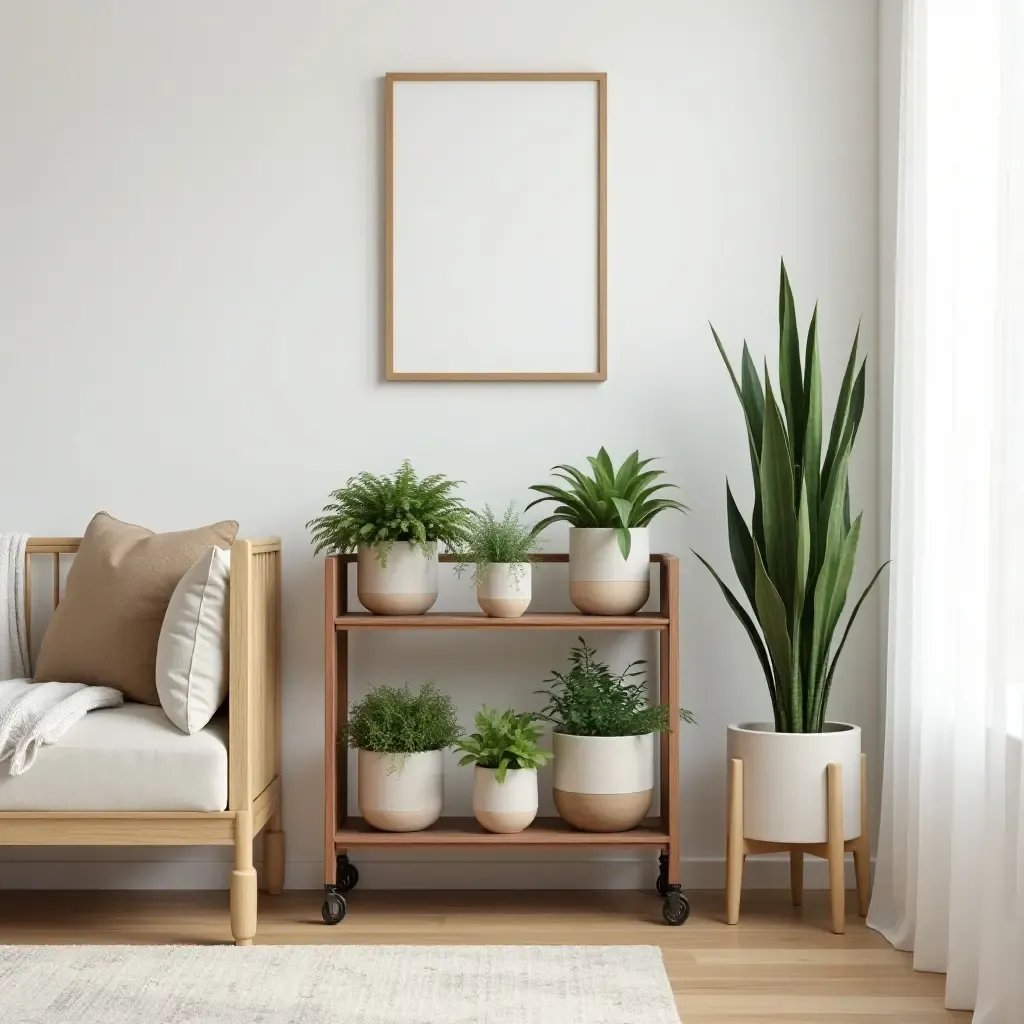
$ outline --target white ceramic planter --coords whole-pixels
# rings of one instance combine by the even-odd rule
[[[614,530],[610,528],[571,528],[570,533],[569,553],[570,598],[577,609],[585,614],[612,615],[633,614],[641,609],[650,596],[650,542],[647,528],[631,528],[631,548],[629,558],[623,559]]]
[[[383,831],[396,832],[418,831],[428,827],[440,818],[443,805],[443,770],[442,751],[428,751],[404,755],[383,754],[359,749],[358,754],[358,801],[360,813],[370,825]]]
[[[860,836],[861,731],[858,726],[842,723],[826,723],[823,733],[776,733],[772,723],[746,723],[728,727],[728,758],[743,761],[743,838],[782,843],[825,843],[828,837],[827,794],[827,766],[831,763],[842,765],[844,841]]]
[[[559,814],[578,829],[591,832],[612,832],[629,830],[642,823],[651,808],[654,783],[654,734],[623,737],[589,737],[568,735],[555,731],[553,735],[554,751],[554,801]]]
[[[490,617],[519,617],[528,609],[532,596],[532,565],[528,563],[495,563],[488,567],[484,576],[477,588],[477,599],[482,610]]]
[[[438,591],[438,577],[436,544],[431,546],[431,553],[429,557],[409,542],[396,542],[389,553],[386,567],[380,564],[375,547],[359,547],[357,558],[357,592],[360,602],[371,612],[384,615],[423,614],[436,602]]]
[[[536,769],[510,769],[506,774],[504,782],[499,784],[494,770],[477,766],[474,770],[473,807],[476,819],[488,831],[508,834],[522,831],[533,822],[538,810],[538,786]]]

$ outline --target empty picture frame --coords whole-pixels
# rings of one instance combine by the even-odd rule
[[[604,381],[607,376],[606,305],[606,76],[602,73],[389,73],[385,80],[385,281],[384,348],[385,378],[390,381]]]

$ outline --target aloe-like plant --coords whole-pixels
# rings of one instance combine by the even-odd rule
[[[475,717],[475,732],[455,741],[454,746],[465,754],[458,763],[463,766],[471,764],[488,769],[493,769],[498,783],[503,784],[509,770],[537,768],[546,764],[551,754],[540,749],[538,744],[543,729],[536,724],[538,716],[531,713],[516,713],[512,708],[502,712],[485,706]]]
[[[385,566],[395,542],[408,541],[428,556],[434,544],[439,542],[455,550],[468,538],[473,513],[455,493],[459,483],[440,474],[418,478],[407,459],[392,475],[378,476],[365,471],[349,479],[344,487],[332,492],[321,516],[309,521],[306,525],[311,532],[315,553],[325,550],[338,553],[353,551],[361,545],[375,547],[380,565]]]
[[[630,528],[646,527],[657,514],[666,510],[689,511],[686,506],[672,499],[654,497],[655,493],[677,485],[656,482],[665,472],[661,470],[644,470],[654,459],[640,459],[638,451],[632,452],[617,470],[603,446],[596,456],[588,456],[593,475],[588,475],[570,465],[560,464],[552,468],[553,474],[570,484],[568,488],[550,484],[533,485],[530,489],[544,495],[526,506],[526,510],[544,502],[553,501],[558,503],[554,513],[536,525],[535,532],[539,532],[555,522],[564,521],[577,528],[611,528],[615,530],[619,549],[624,559],[628,558],[631,548]]]
[[[773,392],[766,362],[763,385],[745,342],[739,379],[713,326],[711,330],[743,410],[754,485],[754,502],[750,525],[743,519],[727,481],[726,496],[729,547],[737,577],[754,613],[754,620],[708,561],[697,555],[712,574],[750,639],[767,679],[777,732],[822,732],[838,660],[859,610],[886,563],[877,570],[853,608],[834,653],[832,647],[847,598],[861,530],[862,513],[851,524],[848,474],[850,456],[858,431],[865,400],[865,361],[858,362],[859,326],[841,386],[823,459],[821,376],[817,332],[817,305],[811,318],[802,363],[793,294],[783,262],[779,290],[779,376],[782,410]]]

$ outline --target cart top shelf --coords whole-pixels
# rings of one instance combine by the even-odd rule
[[[477,613],[428,613],[420,615],[404,615],[390,616],[365,613],[346,613],[335,618],[335,629],[340,630],[437,629],[460,630],[488,629],[507,630],[569,630],[592,631],[666,630],[670,619],[654,613],[643,613],[625,616],[602,616],[571,613],[546,613],[526,614],[516,618],[496,618]]]

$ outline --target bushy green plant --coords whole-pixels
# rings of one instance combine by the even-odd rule
[[[414,692],[407,685],[401,688],[385,685],[376,686],[351,707],[346,738],[351,747],[374,752],[401,755],[448,748],[455,744],[461,734],[455,706],[451,697],[429,682]]]
[[[650,704],[645,683],[631,681],[645,678],[646,671],[637,667],[647,664],[642,659],[632,662],[619,674],[612,672],[607,664],[596,659],[596,652],[580,637],[578,646],[573,647],[569,656],[571,667],[566,674],[552,669],[552,677],[544,681],[551,684],[547,690],[535,691],[549,700],[542,713],[560,732],[574,736],[619,737],[671,731],[669,706]],[[682,708],[679,716],[688,723],[695,722],[691,712]]]
[[[817,305],[810,321],[802,365],[793,291],[783,262],[779,290],[779,378],[783,411],[778,407],[766,364],[763,385],[744,342],[739,380],[713,327],[712,332],[744,414],[754,486],[754,501],[750,525],[743,519],[727,481],[726,494],[729,545],[734,568],[757,624],[707,560],[697,555],[715,578],[755,649],[767,682],[777,732],[822,732],[837,664],[857,613],[885,565],[877,570],[853,608],[834,655],[829,656],[847,598],[859,540],[862,515],[851,523],[848,470],[865,402],[865,361],[857,365],[859,327],[849,356],[823,458],[821,377],[817,335]]]
[[[499,785],[504,783],[508,770],[537,768],[546,764],[551,754],[538,748],[538,743],[543,729],[536,724],[537,716],[531,713],[516,713],[512,708],[502,712],[485,706],[475,717],[476,732],[455,741],[456,748],[464,752],[459,765],[471,764],[487,769],[494,769]]]
[[[517,581],[523,578],[532,555],[539,550],[541,543],[534,530],[523,523],[515,510],[514,502],[510,502],[501,519],[497,519],[489,505],[485,505],[483,511],[474,514],[468,535],[458,552],[460,561],[455,570],[459,577],[473,565],[472,582],[477,586],[482,582],[491,566],[497,564],[509,564],[511,574]]]
[[[395,542],[407,541],[429,555],[438,541],[454,551],[467,539],[473,514],[454,493],[460,483],[438,473],[419,479],[407,459],[397,471],[389,476],[377,476],[365,471],[349,479],[344,487],[331,493],[331,501],[324,507],[322,516],[310,520],[306,525],[311,531],[316,554],[324,550],[337,553],[353,551],[361,545],[375,547],[380,564],[385,565]]]
[[[552,473],[569,484],[568,488],[550,484],[533,485],[530,489],[544,495],[529,504],[527,510],[540,503],[551,501],[558,503],[555,512],[534,527],[538,533],[556,521],[564,521],[577,528],[614,528],[622,558],[628,558],[631,548],[630,528],[646,527],[659,512],[670,509],[685,512],[689,509],[675,500],[652,497],[658,492],[677,485],[666,483],[654,483],[665,471],[643,469],[655,459],[640,459],[638,451],[634,451],[617,470],[603,446],[596,456],[587,456],[593,472],[590,476],[571,466],[562,464],[553,467]]]

